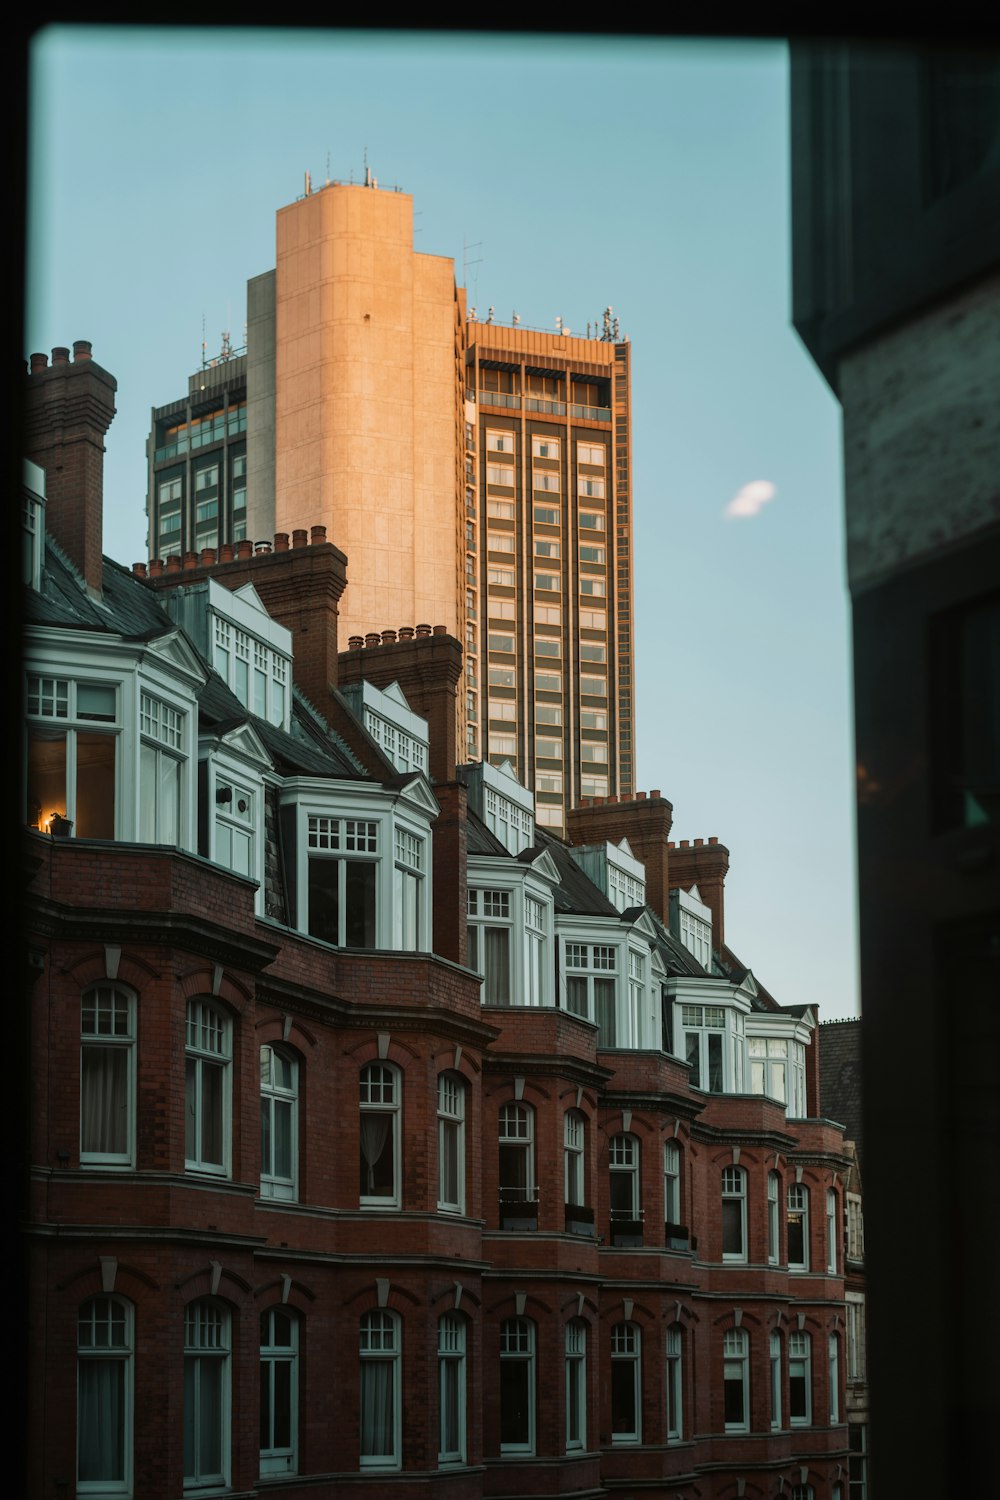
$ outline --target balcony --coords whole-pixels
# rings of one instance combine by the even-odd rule
[[[517,1232],[535,1232],[538,1227],[538,1188],[516,1187],[507,1187],[501,1186],[499,1190],[499,1217],[501,1230]]]
[[[609,1237],[611,1245],[617,1248],[642,1248],[644,1241],[644,1210],[630,1209],[610,1209],[610,1232]]]
[[[591,1238],[595,1237],[595,1213],[593,1208],[582,1205],[566,1203],[564,1210],[564,1220],[565,1232],[583,1237]]]
[[[579,419],[610,423],[612,418],[612,412],[611,408],[595,407],[586,405],[570,404],[569,411],[571,417]]]
[[[479,397],[481,403],[507,409],[520,410],[521,406],[521,398],[519,394],[515,394],[488,390],[480,388]]]
[[[546,414],[563,416],[566,412],[566,406],[564,402],[533,397],[525,397],[524,404],[526,410]]]

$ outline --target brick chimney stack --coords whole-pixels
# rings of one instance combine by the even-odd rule
[[[339,654],[339,680],[341,685],[366,680],[383,689],[397,680],[412,710],[428,720],[430,750],[429,773],[436,782],[446,783],[454,780],[457,761],[457,693],[463,670],[463,654],[460,642],[448,634],[445,626],[418,625],[394,631],[386,630],[363,637],[351,637],[349,649]]]
[[[331,725],[338,714],[329,690],[338,684],[338,603],[347,585],[346,556],[326,538],[326,527],[314,526],[310,532],[295,531],[290,546],[287,534],[276,534],[273,544],[257,544],[256,553],[250,541],[221,547],[219,561],[212,550],[168,558],[166,569],[161,560],[135,565],[132,571],[158,589],[191,585],[209,576],[233,592],[250,582],[273,618],[292,632],[295,684]]]
[[[568,812],[568,838],[572,845],[588,845],[606,841],[616,844],[626,837],[635,856],[646,864],[646,903],[659,914],[665,923],[669,923],[668,900],[671,876],[668,866],[668,838],[672,824],[672,804],[661,796],[658,789],[619,797],[594,798]]]
[[[52,349],[51,366],[44,354],[31,354],[25,401],[25,456],[43,468],[46,475],[46,527],[82,575],[90,594],[100,594],[102,587],[103,478],[104,438],[115,415],[116,379],[92,359],[90,342],[76,341],[71,362],[69,349],[61,346]]]
[[[714,949],[721,949],[724,941],[724,884],[729,865],[729,849],[720,844],[717,837],[711,837],[706,841],[701,838],[669,845],[670,855],[671,887],[687,889],[696,884],[702,900],[712,911],[713,934],[712,940]]]

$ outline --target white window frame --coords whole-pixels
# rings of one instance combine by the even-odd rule
[[[213,786],[211,809],[213,825],[212,855],[214,862],[238,875],[262,883],[258,857],[260,846],[260,820],[262,788],[253,778],[231,773],[228,768],[216,762],[211,780]],[[245,859],[239,854],[245,850]]]
[[[681,1002],[681,1030],[684,1048],[683,1056],[691,1067],[691,1085],[706,1092],[723,1093],[732,1087],[733,1050],[730,1035],[734,1024],[728,1007],[716,1004],[706,1005]]]
[[[864,1294],[847,1292],[845,1311],[847,1368],[846,1375],[848,1382],[855,1383],[862,1381],[866,1378],[866,1311]]]
[[[723,1224],[722,1251],[722,1262],[746,1263],[748,1255],[747,1232],[747,1174],[744,1168],[737,1165],[724,1167],[722,1175]],[[725,1208],[727,1204],[738,1203],[739,1211],[740,1248],[727,1250],[724,1248],[726,1243]]]
[[[593,1022],[598,1026],[598,1048],[616,1048],[619,1029],[619,982],[620,956],[617,944],[582,942],[567,938],[564,953],[565,960],[566,1008],[570,1013]],[[582,998],[570,1003],[571,980],[574,984],[573,993]]]
[[[397,824],[393,828],[394,856],[393,879],[393,948],[398,951],[422,951],[430,946],[425,933],[425,882],[427,855],[427,840],[408,828]],[[376,937],[378,921],[376,908]]]
[[[828,1337],[828,1395],[829,1421],[830,1425],[837,1425],[840,1421],[840,1375],[839,1340],[836,1333],[830,1333]]]
[[[362,1068],[359,1075],[359,1172],[367,1172],[368,1191],[364,1191],[359,1178],[359,1203],[362,1208],[394,1209],[401,1206],[401,1118],[403,1077],[401,1070],[390,1062],[374,1061]],[[389,1119],[382,1147],[374,1161],[368,1161],[365,1152],[365,1117]],[[387,1146],[391,1146],[392,1156],[391,1191],[384,1193],[373,1192],[374,1170]]]
[[[298,1391],[300,1320],[295,1312],[283,1306],[266,1309],[260,1316],[260,1369],[261,1419],[263,1424],[265,1397],[267,1402],[268,1432],[260,1431],[259,1471],[262,1477],[285,1474],[291,1475],[297,1473],[298,1435]],[[275,1444],[275,1420],[278,1382],[277,1372],[278,1366],[288,1366],[288,1411],[289,1443]],[[289,1342],[285,1344],[277,1343],[275,1335],[276,1321],[283,1318],[288,1324]]]
[[[465,1210],[465,1117],[466,1091],[464,1082],[458,1073],[447,1071],[440,1074],[437,1081],[438,1153],[438,1210],[461,1215]],[[453,1173],[455,1181],[455,1192],[449,1192],[447,1177]]]
[[[233,1029],[231,1019],[221,1006],[206,997],[197,997],[187,1003],[185,1027],[185,1168],[187,1172],[222,1177],[230,1176]],[[220,1073],[218,1095],[220,1149],[221,1161],[207,1160],[204,1155],[205,1145],[206,1109],[211,1107],[211,1102],[206,1103],[206,1081],[210,1069]]]
[[[88,987],[81,998],[80,1119],[80,1164],[120,1170],[135,1166],[136,1036],[136,998],[131,991],[116,983],[104,982]],[[120,1067],[124,1075],[124,1149],[120,1151],[104,1151],[84,1146],[88,1114],[91,1110],[91,1088],[107,1081],[98,1076],[88,1085],[88,1064],[92,1055],[100,1059],[99,1069],[102,1073],[109,1063],[114,1074]],[[102,1100],[94,1098],[93,1103],[99,1110]],[[91,1025],[87,1025],[88,1013],[93,1017]],[[106,1100],[105,1110],[112,1101]],[[124,1064],[117,1062],[123,1056]]]
[[[509,1005],[514,1003],[515,975],[513,907],[513,891],[470,884],[467,895],[469,942],[469,967],[482,971],[481,1004],[486,1005]],[[503,975],[492,962],[486,962],[489,957],[488,948],[506,951],[506,985]]]
[[[609,1202],[619,1195],[629,1200],[618,1208],[610,1207],[612,1225],[616,1221],[636,1222],[643,1217],[640,1201],[640,1143],[638,1137],[630,1132],[619,1132],[609,1138]]]
[[[212,1298],[204,1298],[189,1304],[185,1310],[184,1333],[184,1446],[187,1450],[189,1427],[191,1431],[190,1444],[195,1453],[195,1471],[184,1474],[184,1492],[212,1490],[228,1486],[230,1479],[231,1449],[231,1322],[229,1311]],[[201,1429],[201,1385],[208,1369],[218,1370],[219,1390],[217,1439],[221,1461],[220,1469],[209,1472],[202,1471],[199,1450],[203,1446],[204,1435]]]
[[[305,842],[306,867],[304,887],[300,899],[300,907],[304,907],[304,930],[318,939],[340,948],[349,946],[344,940],[348,934],[349,900],[349,868],[362,864],[372,868],[371,885],[374,908],[370,943],[363,944],[357,951],[368,951],[381,945],[384,900],[381,888],[386,826],[379,818],[363,815],[348,817],[335,813],[307,812],[306,817]],[[313,932],[314,919],[310,907],[310,869],[314,861],[318,863],[328,859],[337,865],[337,905],[336,942]],[[363,899],[365,892],[363,887],[358,890]]]
[[[749,1377],[749,1336],[744,1328],[733,1328],[725,1332],[723,1338],[723,1370],[724,1428],[725,1432],[746,1432],[750,1430]],[[741,1397],[741,1417],[725,1419],[725,1386],[739,1382]]]
[[[610,1335],[612,1372],[612,1432],[611,1437],[613,1445],[634,1445],[642,1442],[642,1351],[641,1329],[632,1321],[623,1321],[613,1326]],[[615,1364],[624,1367],[627,1363],[631,1368],[633,1421],[630,1429],[615,1430]]]
[[[769,1338],[769,1365],[771,1408],[771,1417],[770,1424],[772,1430],[780,1430],[782,1425],[782,1385],[783,1387],[781,1337],[779,1331],[773,1330]]]
[[[79,1307],[77,1317],[77,1422],[76,1495],[81,1496],[129,1496],[132,1492],[134,1393],[134,1319],[132,1305],[120,1296],[99,1295],[88,1299]],[[120,1448],[116,1441],[118,1476],[82,1477],[83,1457],[81,1450],[84,1437],[96,1434],[102,1425],[110,1425],[113,1413],[107,1409],[106,1392],[103,1411],[101,1386],[106,1386],[110,1380],[84,1373],[103,1366],[106,1377],[116,1379],[121,1407]],[[97,1447],[111,1446],[99,1442]],[[97,1389],[84,1390],[96,1385]]]
[[[259,1050],[260,1066],[261,1141],[260,1196],[293,1201],[297,1198],[298,1162],[299,1063],[287,1048],[270,1043],[261,1045]],[[290,1169],[286,1174],[274,1170],[276,1118],[286,1118],[290,1149]],[[274,1082],[274,1059],[290,1071],[290,1083],[284,1084]],[[265,1163],[265,1117],[270,1145],[270,1166]]]
[[[187,792],[188,762],[186,754],[186,714],[168,701],[142,687],[140,693],[140,716],[139,824],[137,834],[139,842],[183,846],[186,823],[185,802]]]
[[[565,1333],[566,1453],[585,1449],[587,1438],[587,1392],[586,1367],[587,1328],[583,1320],[576,1317],[567,1323]]]
[[[532,1106],[521,1101],[510,1100],[501,1105],[498,1120],[498,1144],[500,1152],[522,1152],[524,1164],[522,1184],[504,1183],[500,1172],[499,1193],[501,1206],[505,1203],[533,1203],[538,1201],[538,1190],[535,1177],[535,1112]]]
[[[377,1309],[363,1315],[359,1330],[359,1347],[361,1368],[360,1401],[359,1465],[361,1469],[393,1470],[401,1468],[401,1322],[395,1313]],[[365,1451],[366,1433],[366,1389],[378,1364],[388,1366],[387,1384],[392,1405],[388,1447],[379,1452]],[[368,1425],[369,1442],[374,1435],[374,1422]]]
[[[680,1226],[683,1222],[682,1211],[681,1178],[681,1155],[680,1148],[675,1140],[667,1140],[664,1144],[664,1223]]]
[[[768,1264],[775,1265],[780,1264],[780,1214],[779,1210],[781,1181],[780,1174],[773,1170],[768,1173],[767,1183],[768,1225]]]
[[[465,1465],[467,1452],[466,1389],[466,1362],[467,1328],[465,1319],[456,1313],[446,1313],[438,1321],[439,1450],[438,1455],[439,1465]],[[450,1441],[454,1429],[454,1440]]]
[[[803,1183],[789,1183],[786,1190],[787,1249],[789,1271],[809,1271],[811,1264],[810,1241],[810,1197],[809,1188]],[[802,1257],[793,1259],[793,1226],[797,1220],[801,1223]]]
[[[585,1158],[586,1120],[582,1111],[574,1108],[567,1110],[564,1116],[564,1201],[567,1206],[583,1206],[585,1202]]]
[[[61,799],[63,807],[51,809],[51,816],[60,815],[70,821],[73,837],[92,837],[79,831],[78,736],[110,737],[113,743],[114,781],[112,807],[112,832],[101,837],[112,838],[121,837],[121,788],[122,682],[105,676],[92,679],[73,672],[54,670],[47,665],[27,673],[25,702],[28,737],[28,754],[25,758],[26,773],[30,767],[30,745],[33,731],[40,743],[64,741],[64,780]],[[86,710],[81,710],[78,702],[81,691],[111,689],[115,714],[89,717]],[[47,808],[39,807],[38,827],[44,832],[51,832],[51,826],[45,826]]]
[[[811,1337],[808,1332],[797,1330],[790,1333],[788,1338],[789,1392],[789,1422],[791,1426],[812,1426],[812,1380]],[[795,1407],[793,1379],[802,1383],[803,1407],[797,1412]]]
[[[826,1195],[826,1244],[827,1274],[836,1275],[838,1270],[838,1203],[836,1189],[828,1188]]]
[[[536,1400],[535,1327],[532,1321],[523,1317],[504,1319],[500,1326],[500,1343],[499,1350],[501,1365],[505,1362],[518,1362],[525,1365],[526,1427],[524,1438],[513,1441],[503,1439],[503,1404],[504,1384],[501,1370],[500,1411],[501,1429],[500,1454],[529,1456],[535,1453],[535,1414]]]
[[[683,1435],[683,1334],[679,1324],[669,1326],[666,1332],[666,1433],[668,1442],[682,1441]]]
[[[846,1192],[844,1208],[845,1216],[845,1259],[864,1261],[864,1239],[862,1201],[859,1194]]]

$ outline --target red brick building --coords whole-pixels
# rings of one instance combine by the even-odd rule
[[[848,1499],[843,1215],[849,1158],[840,1128],[820,1117],[817,1015],[808,1005],[780,1006],[724,943],[725,846],[669,842],[672,807],[658,792],[578,808],[566,844],[535,826],[533,801],[505,766],[455,766],[454,724],[463,653],[452,637],[417,624],[338,649],[335,627],[347,562],[320,530],[127,570],[99,555],[102,442],[113,415],[114,382],[81,344],[31,361],[26,506],[26,897],[31,1012],[29,1486],[31,1496],[509,1496]]]

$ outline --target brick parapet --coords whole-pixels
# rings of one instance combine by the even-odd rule
[[[616,844],[626,837],[633,852],[645,865],[647,902],[666,923],[669,919],[667,904],[671,880],[668,855],[668,838],[672,824],[673,806],[658,790],[614,797],[584,799],[580,806],[570,809],[567,816],[567,836],[572,845],[586,845],[606,841]]]
[[[411,709],[427,719],[430,749],[429,770],[434,780],[444,782],[453,781],[457,762],[457,695],[463,669],[462,645],[441,626],[421,626],[373,634],[366,638],[352,637],[349,649],[340,653],[338,670],[340,685],[366,680],[381,689],[397,681]]]

